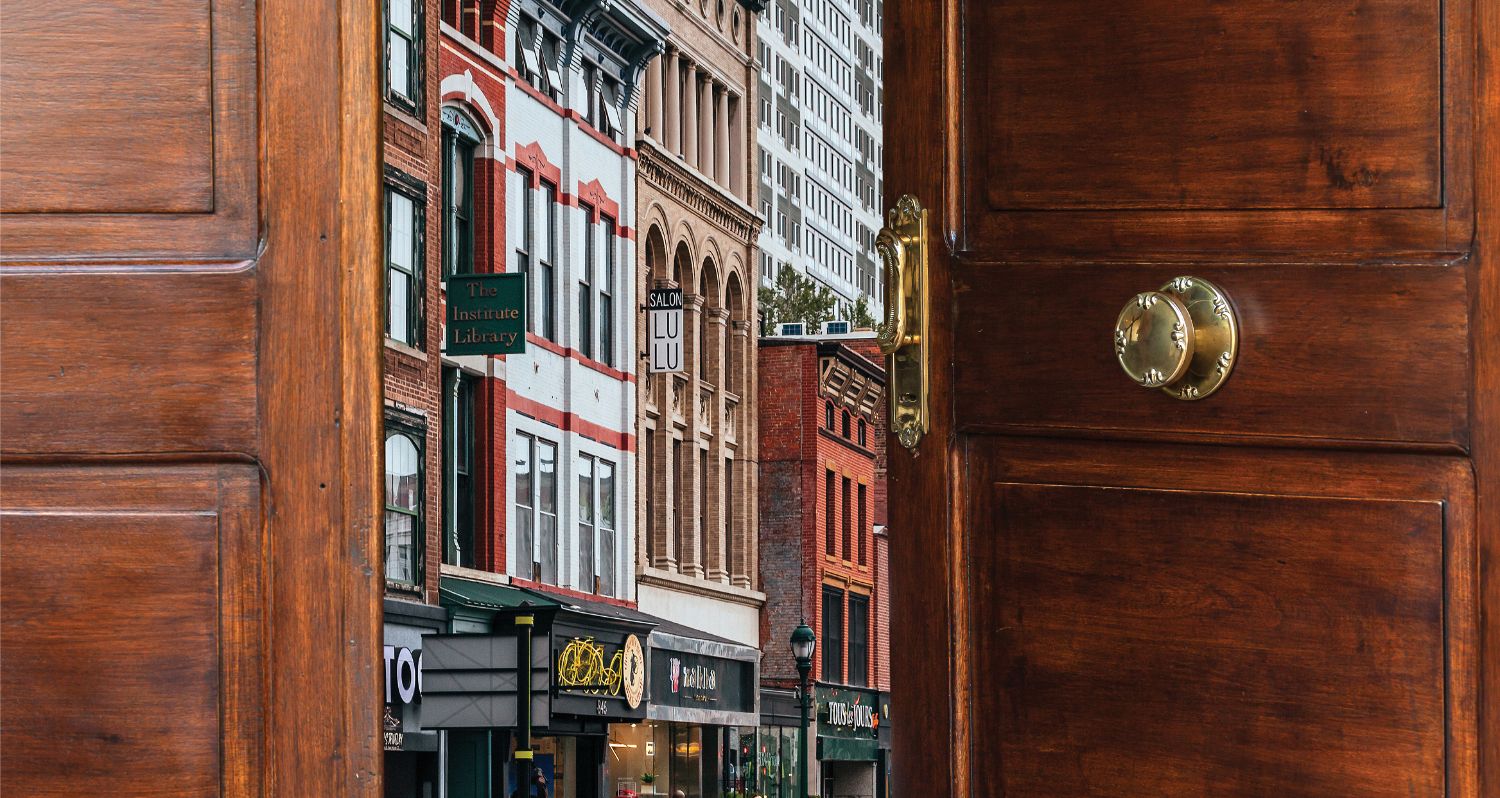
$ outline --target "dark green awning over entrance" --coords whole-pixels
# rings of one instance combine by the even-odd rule
[[[874,739],[855,739],[825,736],[820,735],[818,739],[819,759],[825,761],[876,761],[878,752],[878,742]]]

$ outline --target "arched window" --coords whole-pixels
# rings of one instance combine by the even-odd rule
[[[416,436],[405,430],[387,428],[385,444],[385,575],[387,580],[409,585],[420,585],[420,543],[422,539],[422,498],[420,445]]]
[[[851,437],[851,415],[847,410],[843,410],[841,417],[841,433],[843,437],[847,439]]]
[[[867,426],[864,419],[860,419],[857,426],[858,436],[858,444],[863,447],[867,445]]]
[[[474,221],[474,170],[475,153],[481,139],[477,126],[457,108],[447,107],[442,109],[443,193],[443,277],[475,272]]]
[[[834,407],[831,401],[825,403],[825,426],[831,433],[835,427],[835,414]]]
[[[726,366],[727,373],[723,381],[726,389],[739,395],[742,391],[743,372],[745,367],[745,349],[749,338],[737,332],[744,329],[743,324],[746,320],[742,289],[738,273],[730,271],[726,287],[726,302],[731,326],[726,345]]]
[[[709,323],[710,311],[718,308],[719,303],[717,270],[712,260],[705,258],[701,266],[698,292],[703,303],[699,318],[700,326],[698,361],[699,365],[699,378],[706,382],[718,382],[718,376],[715,372],[718,365],[718,336]]]

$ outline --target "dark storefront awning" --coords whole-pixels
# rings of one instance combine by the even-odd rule
[[[849,739],[819,735],[818,740],[818,758],[823,761],[876,761],[878,753],[878,742],[873,739]]]

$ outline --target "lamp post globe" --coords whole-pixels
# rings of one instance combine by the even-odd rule
[[[816,639],[814,632],[804,621],[793,632],[790,639],[791,647],[800,679],[800,707],[801,713],[800,748],[798,753],[799,791],[801,798],[808,798],[808,736],[811,699],[809,687],[809,676],[812,669],[812,660]]]

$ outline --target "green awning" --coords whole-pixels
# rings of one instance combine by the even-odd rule
[[[819,759],[825,761],[875,761],[878,756],[878,742],[874,739],[855,739],[818,735]]]
[[[440,578],[440,602],[445,605],[455,605],[488,610],[505,610],[528,606],[532,608],[557,608],[561,604],[534,592],[507,586],[449,576]]]

